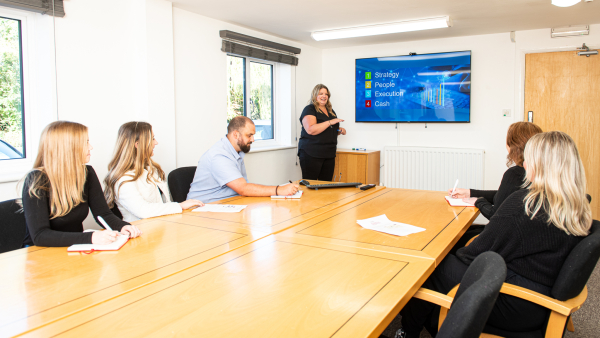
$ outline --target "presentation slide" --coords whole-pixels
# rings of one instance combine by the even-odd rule
[[[356,59],[356,99],[355,108],[356,122],[470,122],[471,59],[471,51],[457,52],[360,59]]]

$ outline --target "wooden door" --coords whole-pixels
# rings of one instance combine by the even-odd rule
[[[585,168],[588,192],[592,197],[592,210],[594,219],[599,219],[600,215],[600,88],[600,56],[578,56],[576,50],[567,52],[526,54],[525,98],[525,121],[528,120],[529,111],[533,111],[533,122],[538,125],[545,131],[557,130],[562,131],[570,135],[576,143]]]

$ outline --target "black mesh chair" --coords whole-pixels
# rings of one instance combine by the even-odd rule
[[[26,224],[24,214],[19,211],[21,207],[14,199],[0,202],[0,253],[3,253],[21,248],[26,234]]]
[[[171,195],[174,202],[184,202],[187,198],[188,193],[196,171],[197,166],[191,166],[189,167],[184,167],[178,168],[170,172],[168,176],[168,183]]]
[[[119,219],[123,220],[123,216],[119,209],[117,205],[116,204],[113,206],[114,207],[110,209],[114,215],[118,217]]]
[[[587,289],[586,285],[600,257],[600,222],[594,219],[590,234],[579,243],[571,252],[565,261],[560,271],[557,279],[551,291],[551,298],[523,288],[509,284],[505,284],[500,292],[527,300],[551,310],[547,327],[543,330],[528,332],[507,332],[487,325],[484,332],[504,337],[548,337],[563,337],[565,328],[571,331],[575,331],[570,316],[582,306],[587,297]]]
[[[486,325],[482,337],[538,338],[542,337],[551,338],[563,338],[564,330],[575,331],[570,316],[582,306],[587,297],[587,289],[586,285],[600,257],[600,221],[594,220],[589,235],[580,242],[571,252],[565,261],[551,291],[551,298],[522,287],[507,283],[503,284],[500,292],[532,302],[551,310],[547,325],[544,329],[528,332],[510,332]],[[416,293],[414,297],[435,303],[442,306],[440,313],[440,324],[443,319],[442,317],[449,305],[445,295],[422,288]],[[453,289],[447,296],[452,296]]]
[[[435,303],[441,306],[439,322],[439,331],[436,337],[441,338],[472,338],[479,337],[493,308],[498,295],[506,277],[506,266],[502,257],[494,252],[485,252],[478,256],[471,264],[465,273],[459,285],[451,290],[448,295],[421,288],[414,297]]]

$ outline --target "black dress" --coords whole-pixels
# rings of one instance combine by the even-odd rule
[[[302,127],[301,135],[298,146],[298,152],[302,173],[302,178],[316,180],[331,181],[334,174],[336,152],[339,123],[333,124],[317,135],[309,135],[302,124],[304,117],[310,115],[315,117],[318,123],[326,122],[337,118],[334,110],[332,114],[327,115],[320,111],[316,110],[313,104],[309,104],[303,110],[300,119]]]
[[[50,247],[61,247],[76,244],[91,244],[92,232],[83,232],[83,222],[91,210],[98,225],[97,217],[101,216],[113,230],[120,231],[122,227],[129,224],[116,217],[108,208],[99,180],[92,166],[86,166],[87,172],[83,195],[84,201],[75,207],[67,214],[61,217],[50,219],[50,207],[47,190],[40,190],[40,198],[31,197],[28,192],[34,178],[38,175],[43,175],[42,182],[47,182],[47,175],[36,170],[29,173],[25,180],[22,197],[24,211],[26,222],[26,236],[22,246],[32,245]]]

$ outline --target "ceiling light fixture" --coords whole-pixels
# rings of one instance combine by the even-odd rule
[[[582,0],[553,0],[551,1],[552,5],[554,5],[560,7],[569,7],[574,5],[580,2]]]
[[[405,21],[391,23],[357,27],[346,28],[330,30],[312,32],[311,35],[313,39],[317,41],[358,37],[378,35],[404,32],[451,27],[451,22],[448,16],[440,17]]]

